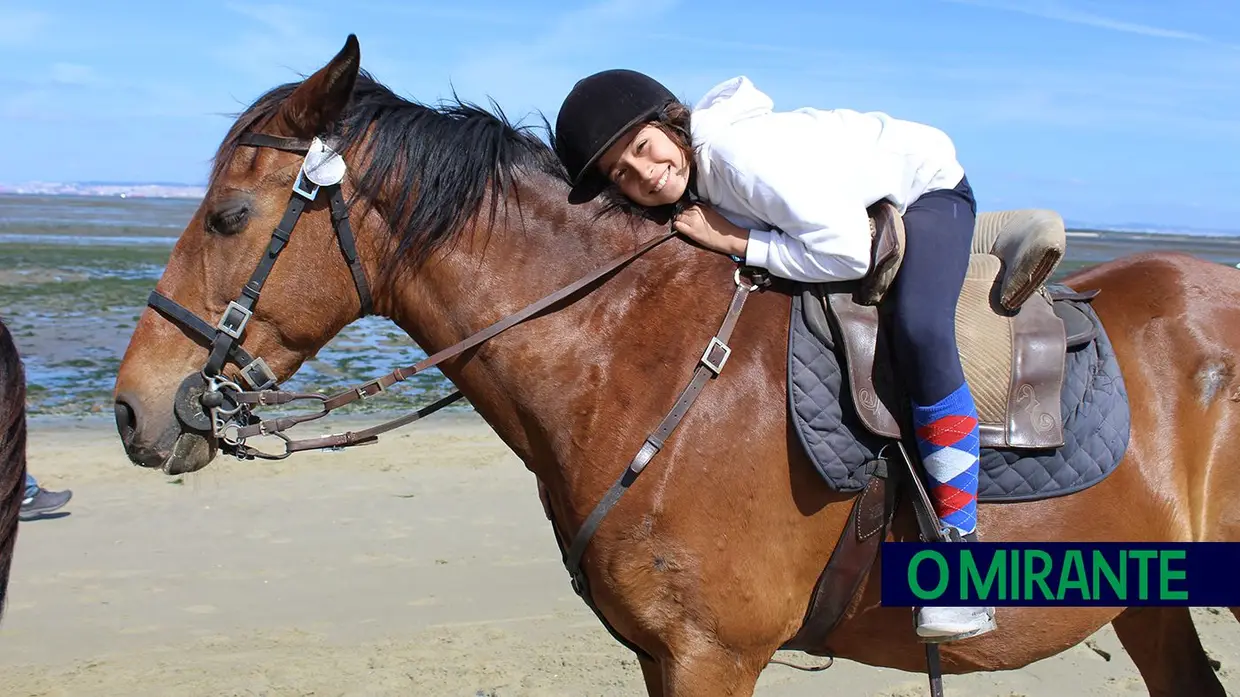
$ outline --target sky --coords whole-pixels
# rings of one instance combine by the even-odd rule
[[[512,120],[541,123],[540,112],[553,123],[559,104],[576,80],[598,70],[623,66],[650,74],[690,104],[719,81],[745,74],[783,110],[806,106],[879,111],[938,127],[951,135],[982,208],[1053,207],[1072,224],[1136,224],[1206,230],[1240,230],[1240,14],[1233,0],[831,0],[773,1],[606,0],[561,4],[547,0],[382,0],[301,0],[295,4],[204,2],[0,0],[0,184],[37,181],[205,184],[211,156],[235,115],[268,88],[309,75],[332,58],[350,32],[359,36],[363,67],[400,95],[428,104],[453,95],[486,105],[492,98]]]

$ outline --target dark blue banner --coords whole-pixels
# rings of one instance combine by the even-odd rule
[[[938,544],[885,542],[882,546],[882,605],[900,607],[935,606],[1200,606],[1229,607],[1240,606],[1240,543],[962,543]]]

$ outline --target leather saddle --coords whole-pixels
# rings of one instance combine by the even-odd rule
[[[1048,210],[1026,209],[980,213],[977,217],[968,272],[956,311],[957,340],[965,375],[978,408],[981,446],[987,448],[1024,449],[1058,448],[1064,444],[1060,398],[1067,349],[1092,341],[1093,326],[1081,311],[1065,300],[1085,300],[1093,295],[1056,296],[1047,290],[1046,282],[1061,261],[1066,247],[1066,230],[1060,215]],[[884,299],[903,261],[904,231],[901,216],[891,202],[881,201],[869,209],[873,239],[871,272],[862,280],[840,283],[801,284],[806,324],[819,340],[842,356],[857,414],[867,430],[896,440],[908,434],[907,404],[890,348]]]

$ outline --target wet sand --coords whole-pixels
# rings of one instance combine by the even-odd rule
[[[6,617],[0,627],[0,694],[87,697],[403,695],[454,696],[645,695],[633,656],[615,642],[571,590],[537,496],[534,479],[474,413],[436,417],[385,436],[380,444],[339,453],[306,453],[274,465],[222,459],[198,474],[176,479],[130,466],[108,419],[34,418],[31,425],[30,470],[49,488],[71,487],[76,495],[60,516],[21,524]],[[1084,644],[1020,671],[946,678],[948,695],[1019,697],[1146,694],[1137,672],[1108,627],[1090,640],[1110,661]],[[839,661],[823,673],[807,674],[777,664],[767,667],[756,694],[766,697],[925,695],[923,676]],[[1206,647],[1221,664],[1220,676],[1231,692],[1240,695],[1240,626],[1229,612],[1194,610]],[[782,652],[779,657],[812,666],[821,660]]]

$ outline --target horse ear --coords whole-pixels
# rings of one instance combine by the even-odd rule
[[[289,135],[308,138],[323,134],[339,117],[349,100],[360,69],[360,46],[355,34],[350,34],[341,50],[329,63],[307,78],[293,92],[281,107],[278,120]]]

